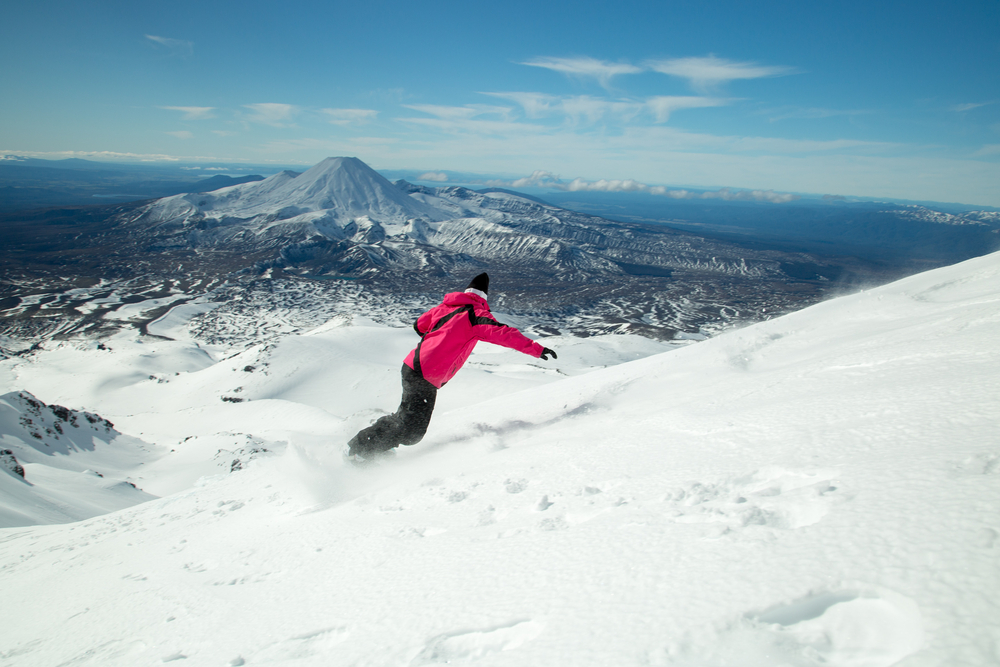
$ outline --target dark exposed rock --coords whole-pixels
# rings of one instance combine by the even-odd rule
[[[25,478],[25,471],[22,465],[17,460],[11,450],[7,449],[0,449],[0,468],[3,468],[16,475]]]
[[[90,449],[94,447],[91,433],[111,437],[119,435],[110,421],[94,413],[74,410],[60,405],[47,405],[28,392],[23,391],[6,393],[2,398],[21,412],[17,421],[24,430],[24,437],[29,437],[40,442],[48,450],[41,450],[51,454],[64,453],[77,449]],[[71,428],[66,428],[67,423]]]

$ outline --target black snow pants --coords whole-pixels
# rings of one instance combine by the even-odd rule
[[[356,437],[357,443],[352,450],[362,455],[386,451],[400,445],[414,445],[422,439],[428,427],[436,400],[437,388],[404,363],[401,370],[402,384],[402,399],[396,413],[382,417],[370,426],[360,431]]]

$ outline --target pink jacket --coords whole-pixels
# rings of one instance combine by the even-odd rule
[[[415,349],[407,356],[404,363],[438,388],[448,382],[464,364],[479,341],[484,341],[516,350],[535,357],[540,357],[544,349],[542,345],[526,337],[518,329],[501,324],[494,319],[486,300],[475,294],[464,292],[446,293],[441,305],[432,308],[419,317],[414,327],[422,339]]]

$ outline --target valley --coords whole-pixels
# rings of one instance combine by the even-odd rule
[[[654,223],[614,221],[553,206],[537,199],[502,190],[475,191],[459,187],[429,188],[400,181],[393,184],[356,158],[330,158],[302,174],[286,171],[264,179],[217,190],[99,208],[61,208],[8,216],[0,221],[10,242],[0,254],[5,278],[0,286],[0,334],[25,345],[75,336],[99,338],[131,326],[150,336],[173,308],[202,308],[190,326],[208,341],[256,342],[270,334],[245,323],[269,320],[261,314],[281,311],[286,331],[301,331],[347,311],[383,324],[405,326],[446,292],[463,288],[471,275],[488,270],[495,286],[491,301],[496,312],[531,331],[583,336],[630,332],[661,340],[709,336],[722,330],[800,309],[840,292],[888,280],[898,268],[874,261],[790,251],[708,237]]]

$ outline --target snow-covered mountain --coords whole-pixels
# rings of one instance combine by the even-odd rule
[[[138,463],[118,467],[143,490],[162,497],[77,523],[0,529],[0,654],[5,664],[140,664],[431,665],[589,665],[918,667],[996,664],[1000,585],[1000,452],[995,429],[1000,420],[1000,254],[993,254],[838,299],[676,350],[634,337],[545,338],[560,358],[548,364],[484,344],[443,391],[427,438],[376,469],[357,470],[341,462],[340,447],[351,434],[398,402],[398,362],[416,341],[413,332],[347,317],[256,347],[234,350],[184,338],[175,320],[173,341],[120,333],[105,345],[65,342],[0,361],[0,392],[29,391],[40,399],[98,413],[151,448]],[[47,461],[72,462],[85,451],[24,465],[28,482]],[[22,488],[26,481],[0,468],[4,488]],[[32,436],[5,430],[0,450]],[[241,447],[254,454],[234,466],[230,453]],[[112,454],[112,443],[94,441],[94,452]]]
[[[665,340],[703,334],[815,303],[841,282],[869,280],[869,266],[842,258],[831,262],[810,255],[735,244],[648,223],[617,222],[564,209],[509,192],[452,187],[424,188],[401,181],[392,184],[357,158],[330,158],[301,174],[290,172],[208,193],[179,195],[144,203],[127,204],[66,222],[74,235],[24,241],[28,246],[4,256],[25,274],[14,271],[0,293],[0,333],[30,343],[76,335],[109,336],[122,327],[145,328],[184,303],[227,304],[216,315],[225,316],[234,305],[257,301],[261,291],[285,295],[299,310],[296,320],[313,322],[358,285],[365,292],[350,299],[377,304],[359,313],[384,321],[381,311],[418,311],[441,293],[463,287],[472,275],[485,270],[494,278],[493,303],[506,311],[526,315],[547,330],[586,335],[628,331]],[[42,227],[23,230],[26,240],[55,225],[46,219]],[[233,329],[223,318],[208,314],[225,329]]]
[[[301,225],[321,233],[343,238],[345,234],[342,230],[358,219],[366,217],[383,224],[403,224],[412,219],[443,219],[442,213],[408,196],[359,159],[351,157],[332,157],[325,160],[303,173],[284,171],[258,182],[238,185],[208,193],[179,195],[158,200],[149,206],[133,221],[137,224],[160,224],[187,227],[199,222],[212,229],[234,225],[260,234],[277,224],[289,229]],[[204,242],[201,237],[192,242]]]
[[[955,214],[934,210],[918,205],[909,205],[901,209],[886,211],[901,218],[951,225],[978,225],[992,228],[996,232],[1000,233],[1000,212],[994,211],[971,211],[959,214]]]
[[[383,271],[447,276],[496,265],[516,274],[543,275],[582,282],[601,276],[626,277],[630,272],[654,275],[672,270],[708,271],[722,275],[778,278],[782,275],[779,262],[721,252],[709,257],[700,246],[704,240],[663,229],[655,231],[568,211],[507,192],[476,192],[460,187],[424,188],[401,182],[392,184],[357,158],[328,158],[302,174],[286,171],[259,182],[225,188],[212,193],[182,195],[157,200],[124,217],[124,225],[163,248],[185,247],[223,249],[256,259],[257,269],[272,267],[303,275],[371,277]]]

